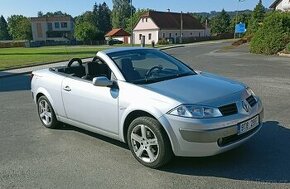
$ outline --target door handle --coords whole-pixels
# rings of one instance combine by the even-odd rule
[[[66,91],[71,91],[70,87],[69,86],[65,86],[64,89]]]

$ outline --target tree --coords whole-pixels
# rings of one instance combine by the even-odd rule
[[[37,16],[40,17],[44,16],[43,12],[42,11],[38,11]]]
[[[142,15],[149,11],[149,9],[138,9],[133,15],[132,19],[131,18],[131,17],[126,20],[126,25],[125,30],[129,33],[131,33],[132,32],[131,21],[132,20],[133,26],[133,27],[137,24],[140,19]]]
[[[208,22],[210,20],[208,15],[203,15],[195,13],[191,14],[202,24],[205,25],[207,21]]]
[[[75,36],[77,40],[86,41],[100,40],[104,39],[104,35],[103,32],[100,31],[95,22],[96,21],[93,12],[89,11],[88,11],[83,14],[84,15],[79,16],[75,19],[76,21],[74,33],[74,37]]]
[[[126,20],[130,18],[131,14],[131,9],[130,0],[113,0],[112,20],[112,24],[113,28],[125,28],[126,26]],[[133,13],[135,12],[135,8],[133,6],[132,9]]]
[[[0,40],[9,40],[10,38],[10,36],[8,32],[8,25],[4,17],[1,15],[0,20]]]
[[[229,14],[223,9],[219,14],[212,19],[211,24],[211,31],[212,33],[221,34],[226,33],[230,31],[230,26],[231,20]]]
[[[266,10],[262,3],[262,0],[259,0],[258,4],[257,4],[252,13],[252,15],[249,25],[249,29],[248,33],[251,34],[255,33],[256,32],[263,21],[265,17],[265,14]]]
[[[58,11],[54,12],[48,12],[45,14],[41,16],[44,16],[50,17],[55,16],[70,16],[70,15],[61,11]]]
[[[8,31],[14,40],[31,40],[32,38],[31,22],[30,21],[28,18],[21,15],[13,15],[10,17],[8,17]]]
[[[91,41],[95,39],[97,35],[98,31],[97,28],[90,23],[88,22],[80,22],[75,25],[75,36],[77,40],[86,41]]]
[[[290,14],[281,12],[276,12],[276,11],[269,14],[265,17],[264,22],[255,33],[252,39],[250,44],[250,48],[251,52],[260,54],[275,54],[280,51],[283,50],[290,41]]]
[[[233,17],[232,17],[230,29],[230,31],[234,32],[235,26],[236,24],[242,22],[240,23],[245,23],[246,27],[247,28],[248,28],[251,17],[251,14],[247,13],[241,13],[236,17],[237,16]]]
[[[93,8],[93,10],[94,22],[98,29],[104,34],[111,30],[112,29],[111,18],[111,11],[105,2],[101,3],[103,4],[95,4]]]

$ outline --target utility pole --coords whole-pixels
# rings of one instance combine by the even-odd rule
[[[180,15],[181,20],[180,31],[180,43],[183,43],[183,14],[181,10],[181,17]]]
[[[131,35],[130,42],[133,47],[133,0],[130,0],[131,4]]]
[[[234,39],[236,38],[236,34],[235,27],[236,29],[236,24],[238,24],[238,18],[239,8],[239,4],[240,2],[244,2],[246,0],[238,0],[236,14],[235,22],[234,31]]]

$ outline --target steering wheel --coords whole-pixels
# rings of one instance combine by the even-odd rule
[[[160,71],[164,68],[163,67],[162,65],[156,65],[158,66],[154,66],[147,71],[145,75],[145,77],[147,77],[151,76],[153,71],[156,70]]]
[[[68,68],[71,67],[71,66],[74,62],[78,62],[79,66],[83,67],[81,66],[84,66],[82,64],[82,60],[79,58],[72,58],[69,62],[67,66]]]

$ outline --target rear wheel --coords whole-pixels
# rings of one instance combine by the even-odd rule
[[[169,139],[168,138],[160,123],[156,119],[149,117],[139,117],[134,120],[130,125],[128,130],[127,137],[128,144],[131,151],[135,158],[142,164],[148,167],[153,168],[158,168],[164,165],[170,161],[173,155]]]
[[[59,123],[56,118],[56,116],[52,107],[49,101],[45,96],[41,96],[38,100],[38,104],[37,102],[38,108],[38,114],[40,119],[42,123],[46,128],[50,128],[53,129],[58,127]]]

